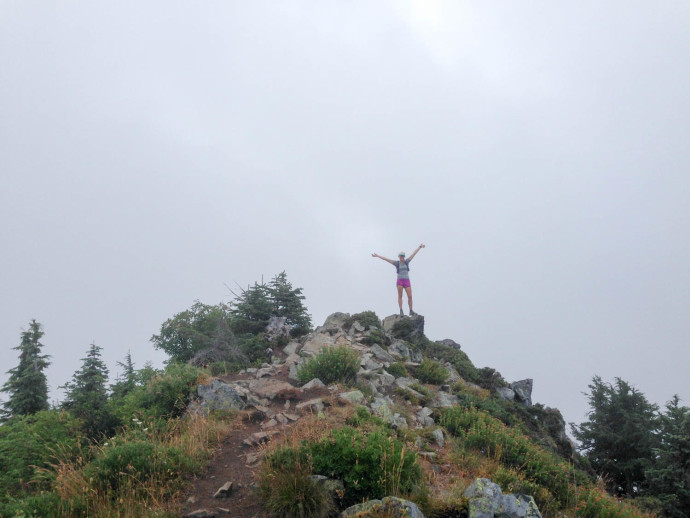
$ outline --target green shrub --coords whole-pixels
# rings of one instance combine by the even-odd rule
[[[464,351],[451,348],[439,343],[434,342],[423,336],[421,339],[417,340],[416,346],[420,350],[427,356],[436,358],[440,360],[449,362],[463,379],[475,383],[479,383],[482,379],[480,372],[473,364],[467,355]]]
[[[228,362],[222,361],[224,362],[215,362],[210,364],[208,368],[212,376],[227,376],[227,375],[239,372],[243,367],[240,363]]]
[[[78,454],[80,447],[79,421],[67,412],[52,410],[40,412],[29,416],[17,416],[6,421],[0,428],[0,502],[9,494],[18,496],[26,490],[48,489],[52,475],[52,465],[60,458],[70,458]]]
[[[375,312],[371,311],[366,311],[354,314],[348,318],[345,322],[343,327],[348,330],[355,322],[359,322],[366,329],[371,329],[376,328],[380,329],[382,326],[381,321],[378,317]]]
[[[363,406],[356,406],[354,414],[346,420],[347,425],[358,428],[368,424],[377,427],[385,427],[386,425],[383,419],[371,413],[367,407]]]
[[[459,399],[458,406],[467,409],[474,408],[484,411],[509,426],[518,426],[520,421],[508,408],[507,404],[495,398],[486,397],[466,391],[463,387],[454,387],[454,393]]]
[[[421,480],[421,471],[416,461],[415,453],[406,449],[402,442],[386,433],[384,429],[378,429],[368,433],[349,427],[333,430],[327,439],[311,444],[304,443],[303,448],[310,453],[314,473],[342,480],[345,486],[343,505],[351,505],[363,500],[391,495],[405,495],[410,493]]]
[[[417,368],[415,373],[417,378],[423,382],[438,385],[443,383],[449,377],[449,371],[438,362],[427,358],[425,358]]]
[[[312,471],[309,457],[305,452],[288,448],[281,448],[269,456],[263,466],[259,479],[259,492],[263,504],[270,516],[284,518],[323,518],[329,515],[333,507],[333,502],[325,487],[310,476]]]
[[[297,376],[299,381],[303,384],[315,378],[319,379],[325,384],[329,384],[338,382],[347,383],[353,382],[360,367],[359,357],[356,351],[344,346],[336,347],[325,347],[315,356],[309,359],[298,371]]]
[[[158,484],[180,479],[186,474],[194,472],[199,466],[194,463],[193,459],[183,455],[177,448],[166,446],[146,440],[116,441],[102,449],[102,453],[87,466],[86,471],[88,477],[93,479],[96,487],[100,490],[107,492],[116,491],[122,487],[130,486],[134,483],[139,484],[146,481],[154,481]]]
[[[266,360],[266,349],[271,345],[263,338],[263,334],[244,334],[237,337],[237,344],[239,349],[246,357],[250,364],[259,364]]]
[[[413,383],[410,388],[423,395],[425,400],[425,402],[429,402],[434,399],[434,393],[428,388],[418,383]]]
[[[370,346],[377,344],[382,346],[386,344],[386,336],[383,330],[376,329],[369,329],[369,335],[362,338],[361,341],[363,343]]]
[[[479,386],[488,390],[492,391],[499,387],[505,387],[509,384],[505,381],[500,373],[494,369],[489,367],[484,367],[477,370],[477,377],[476,382]]]
[[[404,364],[401,361],[396,363],[390,364],[386,371],[397,378],[402,377],[407,377],[407,371]]]
[[[155,418],[172,418],[181,416],[195,393],[199,383],[208,376],[205,370],[186,364],[169,364],[164,372],[152,377],[145,385],[136,387],[121,399],[112,401],[113,412],[119,419],[121,424],[129,423],[132,417]]]
[[[425,406],[425,402],[418,396],[408,389],[403,387],[397,387],[395,390],[395,394],[404,398],[405,400],[414,405],[420,405]]]
[[[578,518],[644,518],[648,516],[638,509],[627,503],[621,502],[599,490],[592,488],[580,488],[577,498],[576,505]]]
[[[20,500],[10,500],[4,503],[0,503],[0,516],[4,517],[21,518],[59,518],[65,516],[75,517],[83,514],[72,508],[56,493],[52,492],[42,492],[34,495],[25,496]]]
[[[391,330],[392,338],[401,339],[414,344],[418,344],[419,340],[425,338],[423,335],[419,336],[415,335],[415,321],[409,317],[396,320]]]

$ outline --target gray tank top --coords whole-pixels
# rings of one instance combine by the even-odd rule
[[[402,262],[398,261],[395,261],[395,265],[397,270],[397,278],[400,279],[409,279],[409,266],[406,261]]]

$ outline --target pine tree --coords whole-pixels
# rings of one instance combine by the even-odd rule
[[[660,416],[660,437],[659,446],[655,451],[657,455],[653,465],[646,473],[649,484],[650,494],[659,499],[663,507],[663,516],[671,518],[683,518],[690,509],[690,408],[681,406],[677,394],[671,401],[666,404],[666,412]]]
[[[272,313],[273,316],[286,317],[286,323],[292,327],[291,334],[294,336],[300,336],[308,333],[311,328],[311,318],[302,301],[306,298],[302,293],[302,288],[293,288],[291,283],[287,279],[285,270],[272,279],[268,287],[268,292],[273,304]]]
[[[136,373],[129,349],[124,362],[117,362],[117,365],[123,368],[123,373],[116,378],[116,383],[111,388],[113,398],[119,398],[123,397],[133,389],[136,387]]]
[[[18,366],[8,371],[9,378],[0,391],[9,393],[9,400],[3,403],[3,419],[13,416],[29,415],[49,408],[47,379],[43,371],[50,364],[48,360],[49,356],[40,354],[43,344],[39,341],[44,334],[39,323],[34,318],[30,323],[28,331],[21,332],[21,344],[13,349],[20,351]]]
[[[586,456],[595,470],[604,476],[609,483],[609,490],[614,493],[637,497],[645,481],[644,471],[652,463],[656,429],[658,425],[656,414],[658,407],[648,402],[643,394],[618,377],[615,386],[601,381],[601,377],[595,376],[590,387],[589,403],[591,410],[588,415],[588,420],[579,426],[572,426],[573,434],[581,443],[580,450],[584,450]]]
[[[75,372],[71,381],[62,387],[66,390],[66,397],[62,407],[83,421],[82,429],[89,438],[96,439],[103,435],[107,435],[112,431],[113,420],[108,409],[108,396],[107,392],[108,370],[101,358],[101,348],[92,343],[83,361],[81,369]]]
[[[241,290],[241,294],[236,294],[236,298],[231,304],[231,330],[238,335],[263,333],[273,313],[273,303],[269,287],[262,282],[261,284],[255,282],[254,286],[249,287],[245,290]]]

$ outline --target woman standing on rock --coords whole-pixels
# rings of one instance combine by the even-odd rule
[[[395,261],[379,255],[373,252],[372,257],[377,257],[395,266],[397,271],[397,282],[398,302],[400,310],[400,315],[403,316],[404,314],[402,307],[403,301],[403,287],[405,290],[408,300],[410,315],[417,315],[413,310],[413,306],[411,285],[409,277],[409,264],[421,248],[425,248],[425,244],[420,244],[410,256],[407,260],[404,252],[401,251],[398,255],[399,260]]]

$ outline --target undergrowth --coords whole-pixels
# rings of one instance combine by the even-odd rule
[[[350,348],[343,346],[322,348],[316,356],[312,357],[304,363],[297,373],[297,377],[300,383],[304,384],[315,378],[319,379],[325,384],[330,384],[340,382],[347,384],[354,381],[360,366],[359,357],[356,351]]]
[[[439,410],[439,421],[452,435],[458,438],[460,448],[493,461],[493,467],[484,475],[500,485],[507,492],[524,492],[532,495],[542,513],[546,515],[553,515],[562,510],[576,510],[576,516],[591,518],[643,518],[646,514],[632,506],[622,505],[596,488],[586,474],[555,454],[536,445],[517,428],[507,426],[498,419],[479,409],[454,407]]]

